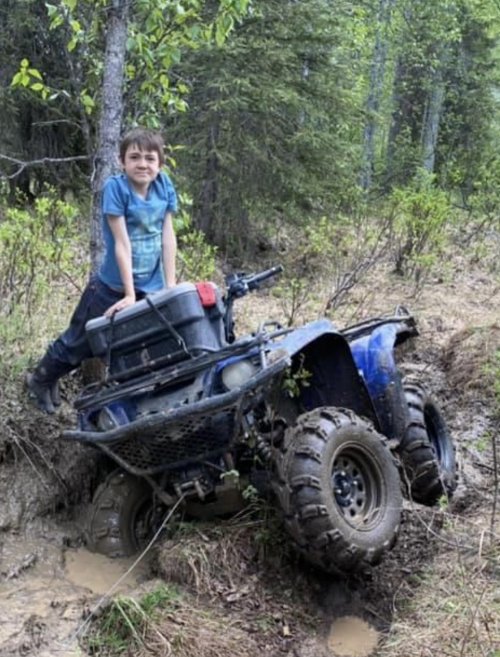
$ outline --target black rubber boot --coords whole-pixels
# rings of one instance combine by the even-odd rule
[[[34,371],[26,375],[26,385],[30,395],[36,402],[39,408],[49,414],[55,413],[55,406],[59,406],[61,402],[58,385],[58,379],[71,370],[73,366],[57,360],[46,354],[38,364]]]
[[[51,390],[52,386],[41,382],[35,369],[35,373],[28,373],[25,380],[27,388],[29,392],[29,396],[36,401],[37,406],[42,410],[49,414],[53,414],[55,410],[54,404],[52,400]]]
[[[50,390],[52,402],[55,407],[59,407],[61,404],[61,396],[59,386],[59,382],[57,381],[51,386],[51,390]]]

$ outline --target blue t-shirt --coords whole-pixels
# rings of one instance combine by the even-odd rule
[[[175,212],[177,208],[177,199],[174,187],[170,179],[163,171],[150,185],[146,199],[144,199],[136,193],[125,174],[114,175],[107,179],[103,187],[102,200],[103,235],[105,246],[105,255],[99,271],[99,277],[107,286],[120,291],[124,289],[115,255],[115,241],[107,220],[107,215],[124,216],[132,250],[132,269],[135,289],[146,293],[161,289],[164,285],[162,261],[162,231],[166,212]]]

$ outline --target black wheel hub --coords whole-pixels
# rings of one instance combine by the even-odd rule
[[[334,498],[345,519],[352,527],[368,529],[377,523],[382,501],[380,497],[381,493],[381,475],[364,449],[353,445],[341,450],[335,459],[332,470],[332,483]]]
[[[354,478],[343,470],[333,473],[333,482],[335,497],[338,504],[343,507],[348,507],[353,501],[357,488],[357,482]]]

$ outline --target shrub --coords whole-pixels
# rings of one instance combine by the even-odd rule
[[[0,296],[3,302],[3,313],[12,313],[21,302],[28,314],[33,305],[48,293],[52,282],[63,273],[67,277],[78,278],[84,264],[79,256],[79,228],[77,220],[80,211],[76,206],[58,198],[54,189],[47,187],[43,193],[37,197],[32,207],[27,206],[23,208],[9,205],[5,197],[0,197]]]
[[[389,199],[390,213],[392,220],[392,242],[396,272],[402,275],[411,275],[418,282],[430,271],[441,253],[446,242],[446,235],[445,230],[451,219],[451,206],[447,193],[435,187],[433,176],[424,171],[420,171],[415,177],[411,185],[393,191]]]

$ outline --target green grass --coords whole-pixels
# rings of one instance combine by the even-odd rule
[[[85,647],[92,654],[104,655],[108,654],[120,655],[134,648],[138,649],[144,645],[144,637],[146,632],[160,617],[162,613],[175,610],[177,603],[181,596],[175,587],[166,584],[158,586],[144,595],[139,600],[129,597],[120,597],[113,599],[100,618],[93,624],[91,632],[84,640]]]

